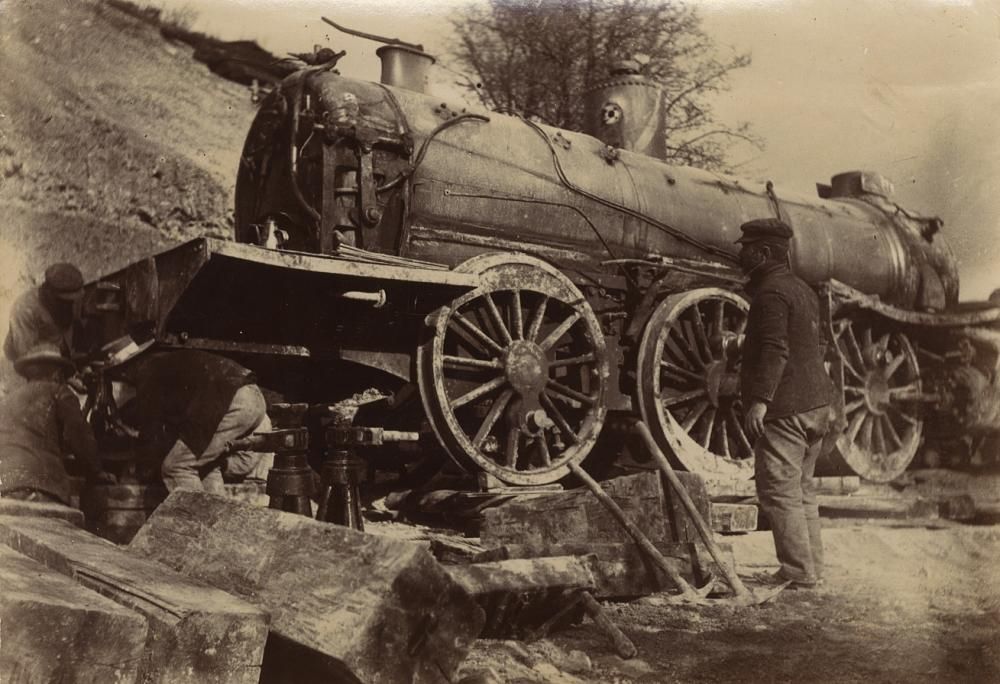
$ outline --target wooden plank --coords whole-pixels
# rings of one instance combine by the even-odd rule
[[[639,546],[630,540],[626,542],[597,544],[581,543],[551,545],[545,552],[552,555],[581,555],[589,554],[593,557],[589,564],[595,579],[594,596],[606,599],[627,599],[671,589],[673,585],[663,572],[645,556]],[[711,576],[711,559],[704,545],[687,542],[654,542],[655,546],[688,582],[696,586],[703,586]],[[498,550],[505,558],[528,558],[538,556],[538,548],[517,544],[501,546]],[[732,554],[731,547],[723,545],[726,549],[724,553]]]
[[[284,681],[329,681],[329,677],[352,677],[367,682],[444,682],[452,678],[483,625],[483,612],[422,545],[369,534],[291,514],[257,507],[200,492],[175,491],[154,513],[129,546],[130,552],[159,562],[183,574],[247,598],[272,613],[271,635],[262,678],[279,677]],[[291,655],[297,668],[295,675],[281,672]]]
[[[57,503],[24,501],[7,498],[0,498],[0,516],[29,516],[55,518],[64,520],[78,527],[83,527],[85,523],[84,513],[78,509]]]
[[[267,633],[267,615],[257,608],[222,591],[190,580],[153,562],[128,554],[125,550],[61,520],[7,516],[0,519],[0,542],[75,580],[80,584],[145,617],[150,628],[141,667],[141,679],[152,682],[258,682]]]
[[[711,503],[711,527],[715,532],[732,533],[756,531],[758,522],[758,506],[754,504]]]
[[[861,486],[861,478],[857,476],[840,476],[838,477],[817,477],[813,479],[816,494],[833,495],[844,495],[851,494],[860,490]]]
[[[707,492],[711,500],[742,499],[756,497],[756,486],[754,480],[718,479],[706,478],[705,482]]]
[[[143,617],[6,547],[0,547],[0,682],[7,684],[26,684],[34,682],[109,682],[124,683],[138,681],[140,664],[147,636],[147,623]]]

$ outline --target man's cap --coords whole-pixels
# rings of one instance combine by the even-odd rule
[[[78,268],[69,263],[56,263],[46,269],[44,278],[45,286],[59,299],[74,301],[80,298],[83,293],[83,277]]]
[[[735,243],[748,243],[761,241],[778,242],[786,242],[793,237],[793,231],[786,223],[776,218],[769,218],[765,219],[756,219],[743,223],[740,227],[743,234]]]
[[[54,343],[39,343],[27,352],[14,361],[14,369],[20,374],[24,375],[24,370],[29,366],[43,364],[54,364],[59,366],[68,371],[74,368],[72,362],[61,353],[58,347]]]
[[[140,344],[136,342],[130,335],[125,335],[105,345],[101,349],[100,358],[107,368],[118,366],[132,359],[141,354],[148,349],[155,343],[155,339],[150,339]]]

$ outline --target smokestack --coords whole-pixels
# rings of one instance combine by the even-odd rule
[[[640,74],[641,64],[635,60],[626,60],[612,65],[609,78],[584,93],[585,131],[609,145],[662,159],[666,158],[666,120],[662,90],[659,83]]]
[[[430,66],[435,63],[435,58],[421,50],[402,45],[395,44],[382,46],[376,50],[376,55],[381,59],[381,83],[422,93],[426,93],[428,88],[428,78]]]

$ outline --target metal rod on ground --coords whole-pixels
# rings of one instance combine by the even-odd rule
[[[645,422],[639,421],[636,425],[637,430],[642,438],[662,473],[666,476],[671,485],[680,498],[684,506],[716,564],[719,568],[738,599],[753,599],[752,595],[732,568],[723,560],[723,556],[714,539],[713,533],[704,520],[693,501],[664,455],[655,442]]]
[[[629,659],[637,656],[637,649],[630,639],[619,629],[607,615],[600,604],[596,600],[589,591],[582,591],[580,597],[587,614],[612,641],[616,652],[622,659]]]
[[[669,562],[637,526],[628,520],[624,512],[592,477],[576,463],[569,463],[569,469],[574,475],[584,482],[594,495],[612,514],[646,554],[658,567],[664,571],[681,593],[677,598],[699,603],[703,599]]]

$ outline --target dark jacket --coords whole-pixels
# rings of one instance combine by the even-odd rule
[[[19,387],[0,402],[0,492],[8,492],[19,489],[32,489],[41,491],[70,504],[70,488],[69,477],[63,461],[67,454],[72,453],[86,475],[93,477],[101,471],[94,436],[82,413],[77,397],[66,384],[47,381],[32,381]]]
[[[746,288],[752,299],[749,312],[741,368],[741,388],[744,407],[748,408],[754,399],[768,403],[767,419],[784,417],[828,405],[833,400],[833,385],[824,369],[820,329],[819,299],[810,287],[783,265],[774,265],[763,270]]]
[[[237,390],[256,381],[251,371],[228,358],[196,350],[183,350],[151,354],[136,360],[135,384],[138,415],[144,438],[165,437],[169,440],[181,439],[195,455],[201,456],[210,443],[220,422],[227,411]]]

